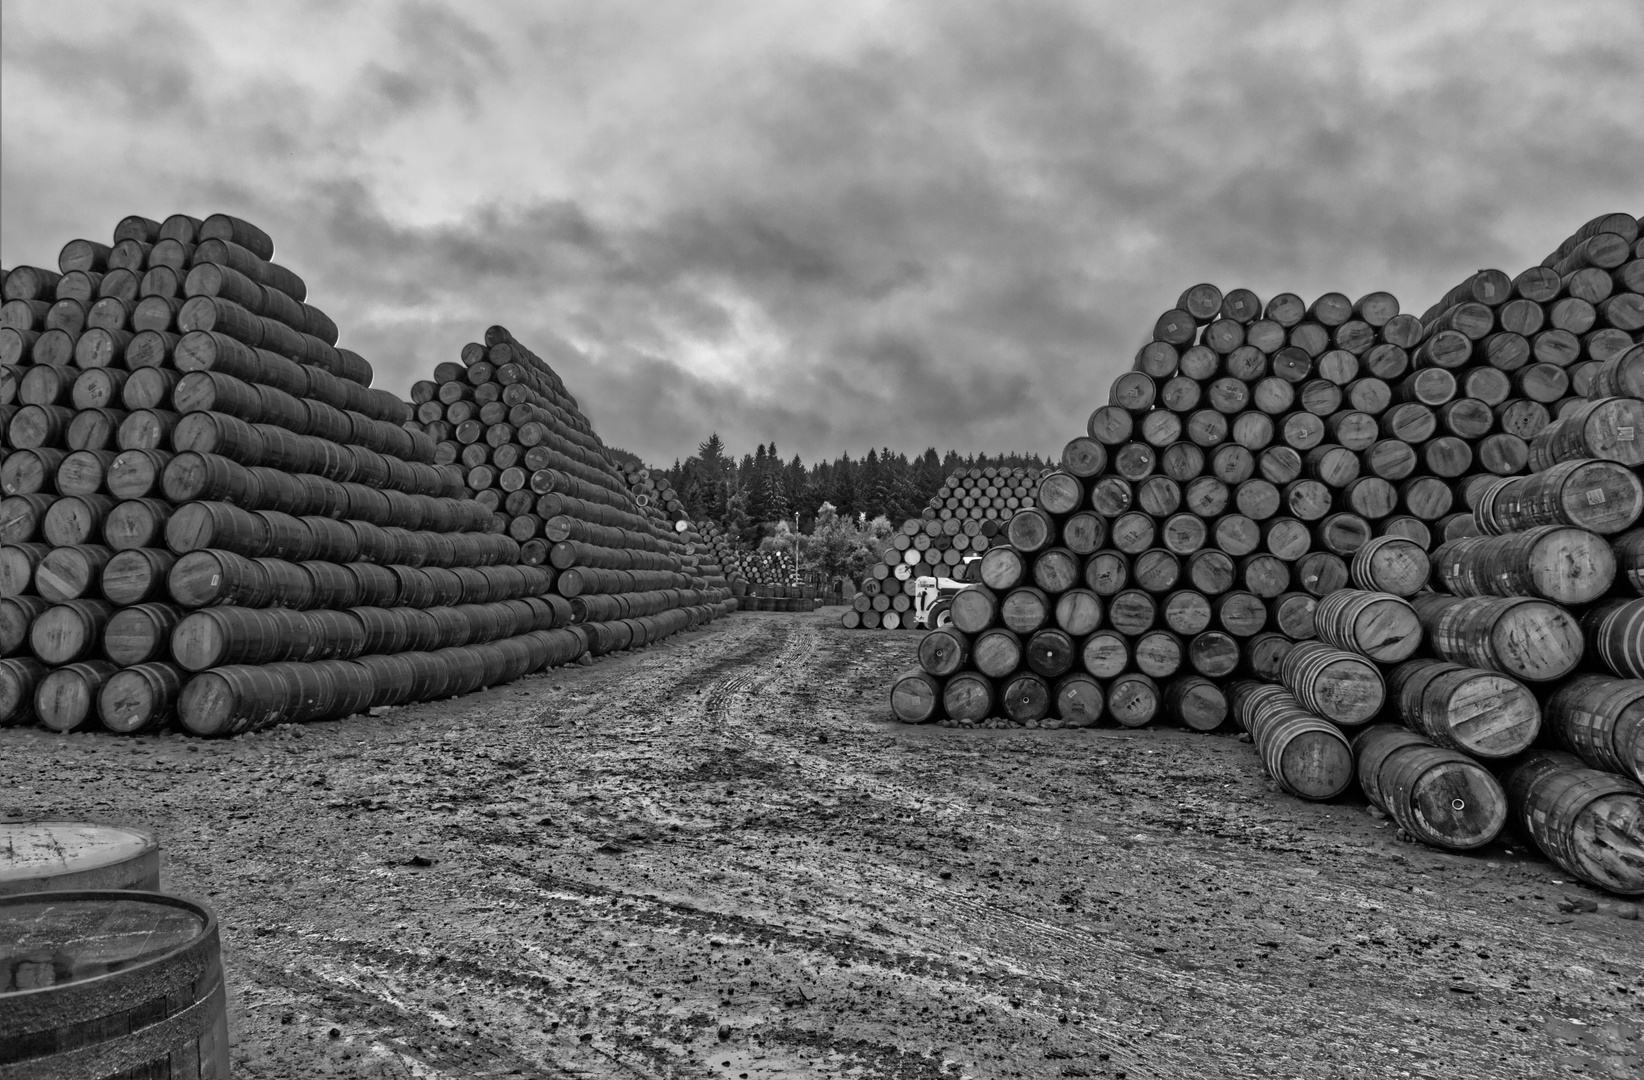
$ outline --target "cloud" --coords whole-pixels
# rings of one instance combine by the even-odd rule
[[[1638,206],[1644,151],[1631,102],[1643,73],[1644,10],[1625,0],[1558,5],[1255,2],[1204,4],[797,3],[300,3],[254,12],[134,0],[47,16],[36,7],[6,2],[0,133],[0,260],[48,262],[72,235],[103,236],[124,213],[229,210],[259,222],[386,386],[401,392],[498,321],[558,367],[604,438],[660,463],[688,453],[713,429],[737,452],[769,440],[811,459],[875,447],[1055,451],[1072,436],[1181,289],[1201,279],[1270,293],[1391,290],[1416,312],[1477,266],[1527,267],[1593,214]]]

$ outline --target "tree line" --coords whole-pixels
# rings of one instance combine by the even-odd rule
[[[797,453],[785,462],[773,441],[736,461],[716,432],[698,446],[697,453],[661,472],[694,521],[713,521],[748,546],[755,546],[782,521],[789,521],[796,532],[811,533],[824,503],[830,504],[840,520],[870,522],[882,517],[894,524],[919,515],[949,476],[960,468],[1015,467],[1048,468],[1047,462],[1037,454],[961,455],[953,449],[939,455],[934,447],[913,458],[886,448],[871,449],[859,460],[847,454],[807,466]]]

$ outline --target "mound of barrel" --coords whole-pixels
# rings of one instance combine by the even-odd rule
[[[78,239],[63,247],[58,272],[19,266],[5,276],[0,385],[6,420],[0,490],[0,724],[37,719],[60,732],[100,724],[119,733],[149,730],[174,715],[194,734],[231,734],[285,721],[343,716],[369,708],[457,694],[579,657],[588,646],[547,567],[519,565],[519,544],[495,529],[490,509],[468,498],[460,469],[435,463],[435,442],[408,426],[410,406],[370,384],[372,367],[356,353],[337,347],[338,328],[308,300],[303,280],[276,262],[268,235],[238,218],[173,216],[160,223],[134,216],[119,223],[111,245]]]
[[[916,629],[914,601],[920,578],[932,577],[962,580],[962,568],[968,557],[984,553],[1017,511],[1034,507],[1033,487],[1041,475],[1038,469],[991,467],[959,470],[952,474],[917,518],[905,520],[867,576],[862,581],[840,623],[847,629]],[[939,623],[947,605],[939,603],[930,613],[932,625]]]
[[[1354,781],[1414,839],[1459,851],[1489,842],[1512,815],[1565,870],[1620,894],[1644,892],[1640,732],[1644,725],[1644,600],[1639,600],[1641,486],[1644,350],[1637,342],[1637,220],[1613,215],[1588,224],[1547,260],[1548,273],[1470,280],[1473,294],[1447,297],[1421,324],[1397,315],[1392,297],[1258,300],[1198,285],[1158,322],[1153,341],[1038,488],[1034,509],[1020,513],[978,566],[980,582],[953,599],[952,624],[921,642],[921,668],[895,682],[891,707],[901,719],[955,724],[1088,725],[1104,717],[1135,727],[1162,715],[1193,729],[1215,729],[1230,713],[1249,734],[1275,783],[1301,798],[1333,798]],[[1540,402],[1571,339],[1588,399],[1555,399],[1557,421]],[[1496,778],[1527,776],[1519,759],[1540,737],[1544,719],[1552,737],[1581,757],[1551,755],[1516,786]],[[1494,417],[1481,431],[1459,422],[1474,413]],[[1517,338],[1533,358],[1513,368]]]
[[[934,508],[928,508],[922,517],[904,521],[860,585],[847,610],[842,614],[841,623],[846,629],[898,629],[927,628],[916,623],[915,600],[921,578],[964,580],[964,565],[970,556],[980,556],[1000,533],[999,519],[940,517]],[[926,615],[932,626],[942,623],[948,606],[939,600]]]
[[[417,417],[409,425],[429,440],[433,460],[455,469],[465,494],[484,510],[493,527],[517,544],[522,565],[543,569],[553,592],[567,604],[593,655],[644,645],[735,610],[724,580],[705,577],[679,531],[636,500],[621,469],[616,466],[556,371],[501,327],[491,327],[484,342],[464,346],[460,361],[438,364],[433,379],[417,382],[411,391]]]

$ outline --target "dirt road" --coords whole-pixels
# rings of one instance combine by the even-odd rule
[[[741,614],[646,651],[559,671],[455,701],[221,742],[0,731],[0,813],[138,823],[162,837],[166,888],[213,904],[223,920],[236,1077],[1403,1077],[1637,1076],[1644,1056],[1644,922],[1515,844],[1462,858],[1402,842],[1359,801],[1312,806],[1271,790],[1248,743],[1179,731],[957,731],[895,725],[884,702],[890,674],[912,664],[916,635],[843,631],[821,615]]]

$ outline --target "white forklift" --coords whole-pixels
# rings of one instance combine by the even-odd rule
[[[921,576],[916,579],[913,613],[916,628],[929,630],[951,625],[950,609],[953,597],[965,587],[978,581],[976,567],[982,557],[978,555],[969,555],[957,566],[952,568],[953,576]],[[897,571],[907,572],[909,568],[905,564],[897,567]]]

